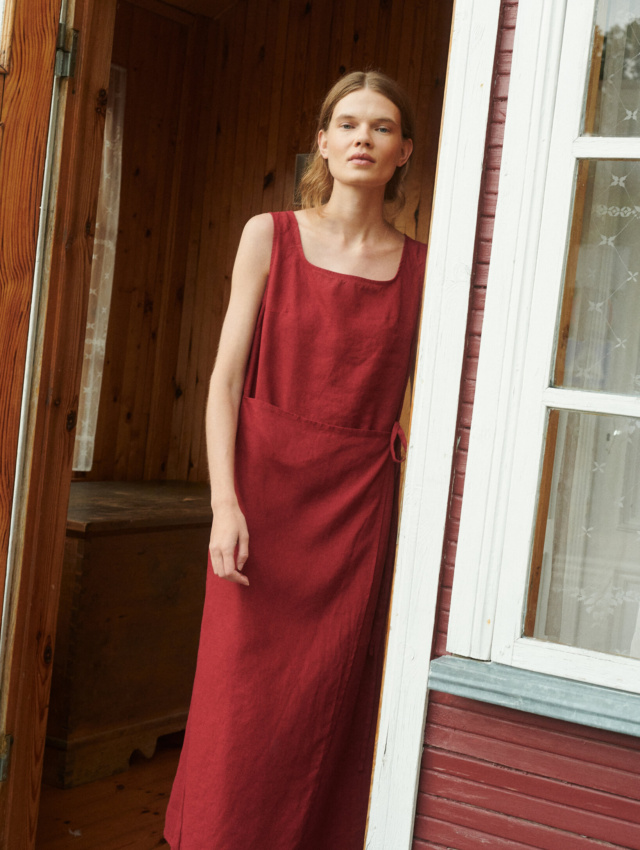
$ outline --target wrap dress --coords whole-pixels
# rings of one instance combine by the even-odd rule
[[[235,459],[235,486],[249,530],[248,587],[217,578],[209,565],[197,667],[184,745],[166,816],[165,836],[173,850],[363,850],[396,536],[399,459],[404,439],[398,420],[415,345],[427,247],[406,236],[398,271],[391,280],[377,281],[315,267],[305,257],[295,214],[273,213],[275,228],[269,276],[258,316],[239,413]]]

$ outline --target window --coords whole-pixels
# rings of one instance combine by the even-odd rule
[[[539,4],[520,3],[501,179],[449,629],[448,649],[451,653],[640,693],[640,0],[546,0]]]

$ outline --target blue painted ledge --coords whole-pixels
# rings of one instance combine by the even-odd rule
[[[444,656],[433,660],[430,666],[429,689],[588,726],[640,737],[640,695],[525,670],[495,663],[453,656]]]

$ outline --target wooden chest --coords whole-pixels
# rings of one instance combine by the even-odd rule
[[[194,673],[204,593],[211,517],[208,485],[171,482],[73,482],[71,490],[47,736],[44,780],[60,787],[69,787],[127,769],[133,750],[152,756],[158,736],[185,728]]]

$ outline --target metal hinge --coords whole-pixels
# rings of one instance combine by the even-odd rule
[[[8,777],[11,751],[13,740],[13,736],[9,734],[0,739],[0,782],[6,781]]]
[[[56,46],[55,75],[62,78],[66,78],[73,77],[75,72],[79,32],[75,30],[71,30],[70,44],[67,50],[67,32],[66,25],[60,21]]]

